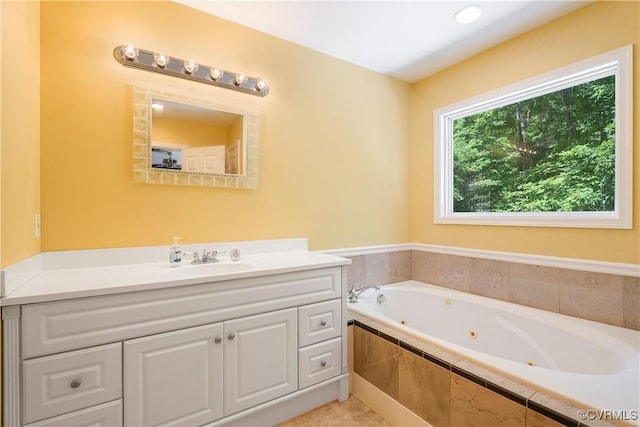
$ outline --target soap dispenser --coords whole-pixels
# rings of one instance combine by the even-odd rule
[[[178,243],[178,240],[182,238],[178,237],[174,237],[173,240],[174,240],[173,245],[170,250],[169,259],[169,263],[170,267],[177,267],[181,265],[182,252],[180,247]]]

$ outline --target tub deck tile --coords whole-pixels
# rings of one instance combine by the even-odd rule
[[[407,350],[401,352],[399,363],[399,378],[400,384],[398,402],[430,424],[437,427],[450,425],[450,370],[434,364],[425,363],[423,357]]]
[[[637,421],[634,423],[621,420],[591,419],[581,420],[580,411],[588,408],[579,408],[567,403],[561,401],[553,397],[537,391],[528,401],[528,407],[550,418],[562,423],[562,420],[567,420],[564,425],[587,427],[604,427],[627,426],[635,426],[639,425]]]
[[[577,427],[578,425],[577,421],[571,420],[565,420],[561,419],[560,421],[553,417],[549,417],[542,414],[527,407],[526,412],[526,427],[560,427],[564,426],[571,427]]]
[[[374,333],[370,333],[366,330],[357,326],[354,330],[354,368],[355,372],[375,386],[393,398],[397,400],[399,383],[398,378],[398,359],[400,355],[400,347],[385,340]]]
[[[527,386],[516,382],[502,375],[477,364],[467,361],[460,361],[455,364],[456,367],[486,380],[488,388],[523,405],[526,405],[527,400],[536,393],[536,390]]]
[[[577,410],[569,405],[557,401],[547,396],[537,393],[538,396],[532,397],[528,402],[528,408],[565,426],[576,427],[580,424],[575,418]],[[536,400],[540,400],[541,403],[536,402]]]
[[[420,350],[424,353],[429,355],[450,365],[453,365],[457,362],[461,360],[461,358],[453,353],[444,350],[440,347],[414,338],[409,338],[404,342]]]
[[[451,370],[451,364],[443,360],[428,353],[424,352],[418,348],[404,342],[400,342],[400,347],[408,351],[441,367],[448,370]]]
[[[451,376],[451,403],[450,426],[510,427],[525,426],[525,407],[470,380],[454,373]]]

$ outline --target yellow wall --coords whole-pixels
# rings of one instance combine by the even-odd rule
[[[4,267],[40,252],[40,240],[34,239],[34,215],[40,212],[40,172],[39,168],[40,150],[40,82],[39,78],[40,50],[39,3],[30,1],[1,1],[0,5],[2,9],[1,36],[1,120],[2,124],[0,145],[1,149],[0,226],[0,265]]]
[[[617,2],[599,1],[550,23],[488,50],[413,85],[412,105],[411,182],[411,233],[413,242],[493,250],[628,263],[640,263],[640,171],[637,167],[640,163],[640,122],[637,118],[640,110],[640,82],[638,76],[640,53],[637,48],[640,43],[640,2]],[[438,108],[587,58],[628,44],[634,44],[634,226],[631,230],[618,230],[445,225],[433,224],[433,110]]]
[[[416,84],[411,94],[409,85],[171,2],[44,2],[41,6],[41,198],[38,181],[38,128],[33,105],[37,96],[37,78],[29,78],[29,72],[3,69],[3,100],[28,111],[18,115],[7,130],[7,112],[3,109],[1,228],[2,266],[6,266],[41,250],[33,235],[33,215],[42,203],[42,251],[168,244],[172,235],[181,235],[185,242],[264,239],[306,236],[314,249],[414,241],[435,244],[638,263],[638,226],[631,230],[602,230],[434,225],[432,218],[432,111],[436,108],[629,43],[638,44],[638,2],[598,2],[476,56]],[[133,184],[131,177],[131,84],[144,81],[245,101],[261,110],[260,178],[258,191],[174,187]],[[269,79],[272,94],[263,99],[123,67],[112,59],[112,48],[126,42]],[[10,37],[17,55],[29,55],[27,63],[37,61],[37,17],[7,18],[7,9],[38,7],[36,2],[3,2],[3,32],[25,31],[25,37]],[[31,141],[25,146],[6,143],[8,133],[21,134],[11,140]],[[635,185],[635,225],[639,220],[639,185]],[[6,37],[3,42],[3,63],[8,59]],[[636,80],[634,97],[637,112],[639,84]],[[636,142],[635,165],[640,153]],[[635,142],[640,128],[635,122]],[[637,76],[638,51],[634,56]]]
[[[40,194],[39,145],[40,141],[39,108],[40,93],[39,74],[40,45],[39,38],[39,2],[19,1],[8,2],[2,1],[0,5],[0,183],[0,269],[40,251],[40,240],[35,240],[33,232],[33,214],[40,212]],[[2,349],[2,323],[0,319],[0,355]],[[0,423],[2,418],[2,409],[0,405]],[[2,391],[0,386],[0,401],[2,401]],[[2,377],[0,368],[0,384],[2,384]]]
[[[42,251],[170,244],[172,236],[182,236],[184,243],[218,241],[308,237],[311,248],[316,249],[405,242],[409,240],[409,201],[410,85],[174,3],[163,2],[46,2],[41,4],[42,62]],[[259,187],[257,191],[161,186],[132,183],[132,103],[130,86],[136,79],[248,102],[260,112]],[[272,93],[263,98],[120,66],[112,57],[113,47],[128,42],[141,47],[268,79]]]

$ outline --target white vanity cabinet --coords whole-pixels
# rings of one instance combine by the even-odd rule
[[[348,396],[348,375],[346,365],[346,325],[341,324],[344,305],[342,284],[347,272],[337,266],[158,289],[3,307],[3,342],[4,370],[3,423],[5,427],[66,426],[96,425],[107,426],[207,426],[252,424],[269,425],[294,416],[335,399],[345,400]],[[18,368],[23,374],[13,375]]]
[[[124,394],[125,405],[124,426],[199,425],[222,417],[223,369],[222,324],[216,324],[191,328],[130,340],[124,342]]]
[[[227,321],[224,325],[225,336],[224,349],[224,382],[225,386],[224,401],[224,414],[229,415],[297,390],[297,312],[294,308]]]

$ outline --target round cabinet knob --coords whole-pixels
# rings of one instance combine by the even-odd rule
[[[320,322],[321,326],[326,326],[327,324],[326,320],[323,320]]]
[[[326,361],[322,361],[320,365],[322,366],[320,367],[326,367],[327,363]]]
[[[216,337],[214,340],[215,343],[217,344],[221,343],[222,339],[221,337]]]
[[[77,379],[75,379],[71,381],[70,386],[71,388],[75,389],[81,386],[81,380]]]
[[[235,338],[235,334],[233,333],[229,333],[228,335],[228,339],[231,340],[233,340]]]

